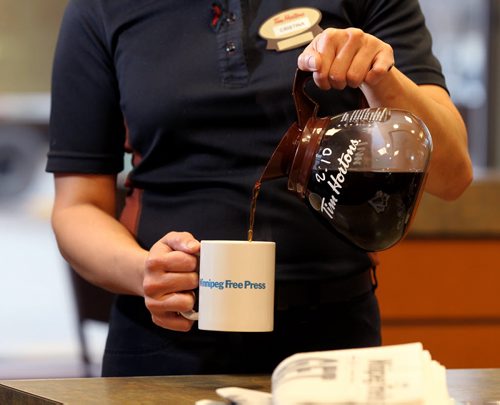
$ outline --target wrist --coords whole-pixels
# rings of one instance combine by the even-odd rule
[[[405,97],[405,94],[408,90],[408,83],[404,84],[407,81],[412,83],[416,88],[416,85],[408,79],[394,66],[381,80],[374,84],[368,84],[365,82],[361,84],[360,88],[369,103],[370,107],[397,107],[401,105],[400,100]]]
[[[143,285],[145,274],[146,262],[149,255],[149,251],[141,249],[137,257],[136,263],[134,267],[136,275],[135,280],[136,278],[136,295],[144,297],[144,290]]]

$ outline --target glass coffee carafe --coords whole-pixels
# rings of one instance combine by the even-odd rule
[[[374,252],[389,248],[402,239],[407,232],[423,190],[432,149],[432,142],[430,134],[424,123],[412,113],[403,110],[388,108],[370,108],[351,111],[332,117],[317,117],[317,105],[305,92],[305,84],[312,77],[310,73],[297,71],[294,84],[293,95],[297,111],[297,121],[289,129],[276,149],[258,183],[278,177],[288,176],[288,189],[304,200],[322,222],[344,239],[364,250]]]

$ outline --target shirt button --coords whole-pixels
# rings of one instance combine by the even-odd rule
[[[225,50],[228,53],[232,53],[236,51],[236,44],[234,42],[230,41],[226,43]]]

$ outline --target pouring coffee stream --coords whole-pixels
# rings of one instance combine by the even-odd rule
[[[253,190],[251,203],[248,236],[249,241],[253,241],[253,232],[255,220],[256,205],[262,182],[265,181],[287,176],[290,171],[290,166],[293,160],[299,138],[307,122],[311,117],[316,116],[318,105],[306,95],[304,91],[304,87],[307,81],[312,76],[308,73],[297,70],[292,91],[292,96],[294,99],[297,115],[297,122],[294,122],[284,135],[268,162],[261,176],[254,186]]]
[[[317,117],[318,105],[305,93],[305,85],[312,77],[310,73],[297,70],[292,93],[297,111],[297,120],[284,135],[254,187],[250,212],[250,222],[247,240],[252,241],[257,199],[262,182],[288,176],[288,188],[307,204],[317,218],[343,239],[366,251],[379,251],[389,248],[401,240],[406,234],[419,202],[424,186],[432,148],[432,139],[424,123],[411,113],[403,110],[387,108],[369,108],[351,111],[332,117]]]

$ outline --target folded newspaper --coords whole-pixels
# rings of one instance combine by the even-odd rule
[[[424,350],[421,343],[406,344],[368,348],[301,353],[290,356],[278,365],[272,375],[272,393],[268,393],[233,387],[219,388],[217,394],[234,404],[291,405],[305,404],[338,405],[451,405],[455,404],[448,394],[445,368],[432,358],[429,352]]]

